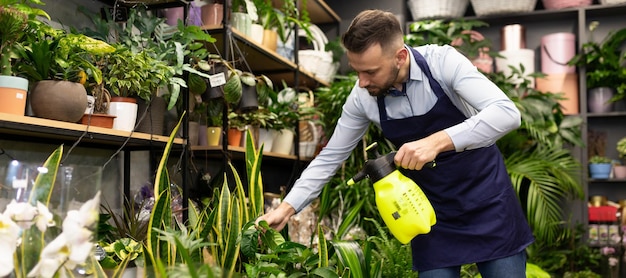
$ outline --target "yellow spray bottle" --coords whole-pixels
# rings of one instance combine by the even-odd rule
[[[392,152],[383,156],[378,155],[376,159],[366,161],[364,168],[351,179],[348,182],[348,186],[367,177],[372,181],[376,197],[375,198],[378,210],[383,220],[390,231],[402,244],[408,244],[416,235],[429,233],[432,227],[436,222],[436,216],[433,207],[420,187],[412,180],[401,173],[395,164],[394,160],[395,152]],[[367,148],[368,150],[376,146],[376,142]],[[434,167],[434,161],[427,166]]]

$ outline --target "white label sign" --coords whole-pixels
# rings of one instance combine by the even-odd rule
[[[217,87],[225,84],[226,82],[226,80],[224,72],[221,72],[210,76],[209,81],[211,85],[211,87]]]

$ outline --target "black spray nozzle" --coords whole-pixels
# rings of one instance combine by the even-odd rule
[[[369,176],[373,183],[381,179],[397,169],[394,161],[394,157],[396,152],[391,152],[383,156],[376,152],[376,158],[374,159],[367,160],[362,170],[357,173],[352,179],[347,182],[348,185],[351,185]],[[372,149],[376,150],[377,143],[373,143],[365,149],[368,151]]]
[[[394,159],[396,152],[394,151],[382,156],[376,151],[376,158],[374,159],[367,160],[362,170],[358,172],[355,176],[346,183],[349,185],[351,185],[367,177],[368,177],[374,182],[378,181],[391,173],[397,169]],[[432,168],[436,166],[435,161],[425,163],[424,167]],[[372,149],[376,150],[377,144],[378,143],[374,143],[366,148],[366,152]]]

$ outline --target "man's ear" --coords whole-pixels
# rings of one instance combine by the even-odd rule
[[[403,47],[397,51],[395,57],[396,61],[396,65],[397,65],[399,69],[408,59],[409,55],[408,54],[408,50],[405,48]]]

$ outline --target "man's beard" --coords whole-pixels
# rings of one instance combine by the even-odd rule
[[[378,87],[369,87],[371,86],[366,87],[366,88],[371,96],[376,96],[374,97],[385,95],[393,85],[399,74],[400,69],[395,67],[391,69],[392,71],[392,75],[391,73],[392,78],[388,79],[382,86]]]

